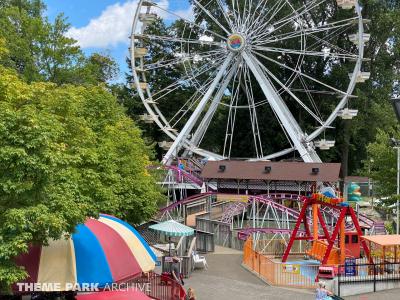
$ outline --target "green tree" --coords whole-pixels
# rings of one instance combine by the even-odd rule
[[[348,121],[339,121],[338,132],[340,132],[341,145],[341,151],[338,153],[344,162],[349,161],[344,166],[348,166],[348,171],[344,172],[344,175],[357,173],[359,170],[368,168],[369,154],[367,150],[370,143],[374,143],[376,138],[382,136],[377,132],[381,131],[392,132],[396,121],[390,101],[391,96],[398,90],[398,83],[399,77],[398,68],[400,60],[400,22],[398,16],[400,12],[400,6],[398,1],[384,0],[385,1],[365,0],[363,8],[363,16],[371,21],[366,27],[367,32],[371,34],[371,38],[365,49],[365,57],[369,58],[371,62],[364,62],[364,69],[371,72],[371,79],[365,83],[357,86],[356,94],[358,98],[351,101],[351,105],[359,110],[359,115],[349,123]]]
[[[93,84],[104,83],[114,78],[118,70],[115,61],[109,56],[96,53],[87,58],[73,39],[66,36],[70,26],[63,14],[59,14],[52,24],[43,14],[45,6],[41,0],[11,0],[3,2],[0,8],[0,36],[6,40],[10,54],[2,59],[2,65],[13,68],[27,81],[48,81],[60,84],[70,83],[75,84]]]
[[[68,85],[58,86],[54,84],[37,82],[29,84],[20,79],[15,72],[0,66],[0,231],[0,289],[5,291],[10,284],[25,277],[25,272],[14,265],[13,258],[17,255],[26,251],[29,244],[45,244],[50,238],[56,239],[73,232],[76,225],[83,222],[89,216],[95,217],[101,212],[113,214],[135,224],[139,223],[151,217],[157,210],[158,202],[163,200],[163,196],[147,169],[150,164],[148,156],[149,151],[141,138],[141,132],[128,117],[112,95],[103,86],[76,86]],[[5,53],[4,45],[0,43],[0,53]]]
[[[364,173],[372,178],[375,184],[374,194],[383,197],[392,196],[396,194],[397,182],[397,153],[395,149],[393,149],[389,142],[390,138],[394,137],[398,139],[400,138],[400,127],[394,127],[386,131],[379,129],[376,136],[376,140],[367,146],[367,152],[369,160],[365,162],[365,166]]]

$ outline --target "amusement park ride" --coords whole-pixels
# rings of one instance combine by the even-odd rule
[[[361,239],[362,231],[355,213],[352,207],[342,199],[327,196],[323,194],[315,194],[305,200],[299,217],[297,221],[282,259],[282,262],[286,262],[293,244],[294,240],[313,240],[312,248],[306,253],[320,261],[322,265],[344,265],[346,257],[346,233],[345,218],[349,216],[354,224],[355,232],[350,236],[356,236],[360,242],[364,250],[366,257],[372,262],[372,258],[366,241]],[[329,231],[320,210],[320,206],[327,206],[339,211],[339,216],[331,234]],[[313,234],[312,236],[307,219],[307,210],[312,207],[313,225]],[[306,236],[298,237],[297,233],[303,221],[306,232]],[[357,254],[353,251],[347,252],[351,258],[360,258],[359,250]],[[318,222],[322,227],[323,231],[323,235],[319,237]],[[333,249],[338,236],[339,234],[339,248]]]
[[[168,171],[166,182],[174,189],[186,190],[179,197],[173,192],[174,199],[158,215],[159,220],[173,218],[186,223],[189,217],[204,213],[214,216],[216,228],[225,227],[236,233],[239,240],[248,238],[259,239],[264,235],[271,240],[278,237],[284,240],[286,248],[281,261],[286,261],[295,241],[312,241],[307,253],[324,264],[343,264],[346,257],[360,257],[360,244],[366,256],[371,259],[367,244],[360,238],[364,233],[375,234],[383,225],[360,213],[356,214],[350,204],[335,194],[328,197],[314,187],[334,186],[340,179],[327,182],[318,177],[319,170],[324,167],[316,149],[328,150],[336,144],[325,136],[337,117],[348,120],[356,116],[358,111],[349,108],[355,86],[369,79],[369,72],[363,71],[364,47],[371,36],[364,32],[366,22],[362,17],[362,8],[357,0],[308,0],[296,7],[289,1],[239,0],[190,1],[195,17],[182,16],[157,1],[140,0],[133,22],[130,51],[134,84],[147,112],[139,118],[146,123],[155,123],[170,141],[161,141],[158,146],[167,151],[162,161]],[[234,134],[239,130],[236,115],[243,110],[248,110],[253,145],[249,145],[256,157],[241,159],[249,163],[266,163],[259,175],[262,182],[268,175],[276,182],[280,178],[273,178],[275,170],[266,164],[296,151],[303,162],[302,167],[308,169],[310,164],[315,164],[308,172],[316,178],[297,181],[310,183],[309,188],[300,189],[292,188],[294,180],[284,189],[271,193],[268,186],[268,191],[253,193],[251,189],[238,186],[238,195],[220,193],[217,186],[205,181],[202,175],[204,164],[213,161],[230,161],[235,144]],[[258,117],[261,107],[270,108],[288,141],[288,146],[275,153],[264,153],[268,139],[261,131]],[[316,59],[325,61],[325,76],[340,64],[350,70],[346,88],[329,80],[329,76],[316,77],[306,72],[304,66]],[[219,152],[202,148],[202,143],[218,113],[226,118],[225,140]],[[159,72],[167,74],[179,67],[183,75],[165,86],[152,82],[152,76]],[[180,91],[194,91],[178,110],[171,112],[169,105],[161,105]],[[151,31],[153,24],[163,18],[168,25],[173,19],[184,26],[179,30],[162,30],[156,34]],[[311,118],[316,126],[298,121],[289,107],[296,107]],[[338,36],[347,36],[347,45],[337,44]],[[227,167],[221,164],[216,172],[224,173]],[[188,189],[198,190],[191,196],[186,198]],[[154,53],[155,49],[169,49],[164,53]],[[255,89],[262,92],[262,98],[256,98]],[[271,72],[271,67],[280,69],[278,73]]]

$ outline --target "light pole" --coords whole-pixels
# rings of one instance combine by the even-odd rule
[[[390,140],[391,144],[394,149],[397,149],[397,189],[396,212],[396,234],[399,234],[399,210],[400,184],[400,140],[394,139],[396,138],[391,138]]]
[[[393,138],[392,137],[391,142],[392,143],[394,148],[397,148],[397,200],[396,205],[397,215],[396,226],[397,224],[396,230],[396,234],[399,234],[399,210],[400,180],[400,140],[397,140]],[[394,110],[399,121],[400,123],[400,97],[395,97],[397,98],[392,98],[392,102],[394,109]]]

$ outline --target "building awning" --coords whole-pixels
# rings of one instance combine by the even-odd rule
[[[350,182],[359,183],[367,183],[369,182],[369,178],[368,177],[354,176],[346,176],[344,181],[346,182],[344,183],[352,183]]]
[[[363,236],[362,238],[367,241],[369,241],[373,243],[384,247],[395,246],[400,246],[400,235],[375,235],[371,236]]]
[[[208,161],[202,171],[201,176],[206,180],[215,180],[219,179],[232,180],[254,180],[277,181],[319,182],[335,182],[339,181],[339,176],[341,164],[337,163],[314,163],[292,162],[276,162],[260,161],[256,162],[246,161],[236,161],[233,160],[229,161]]]

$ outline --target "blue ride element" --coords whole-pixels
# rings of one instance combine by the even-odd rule
[[[331,187],[325,187],[321,189],[320,193],[329,198],[336,198],[336,194],[335,190]]]

